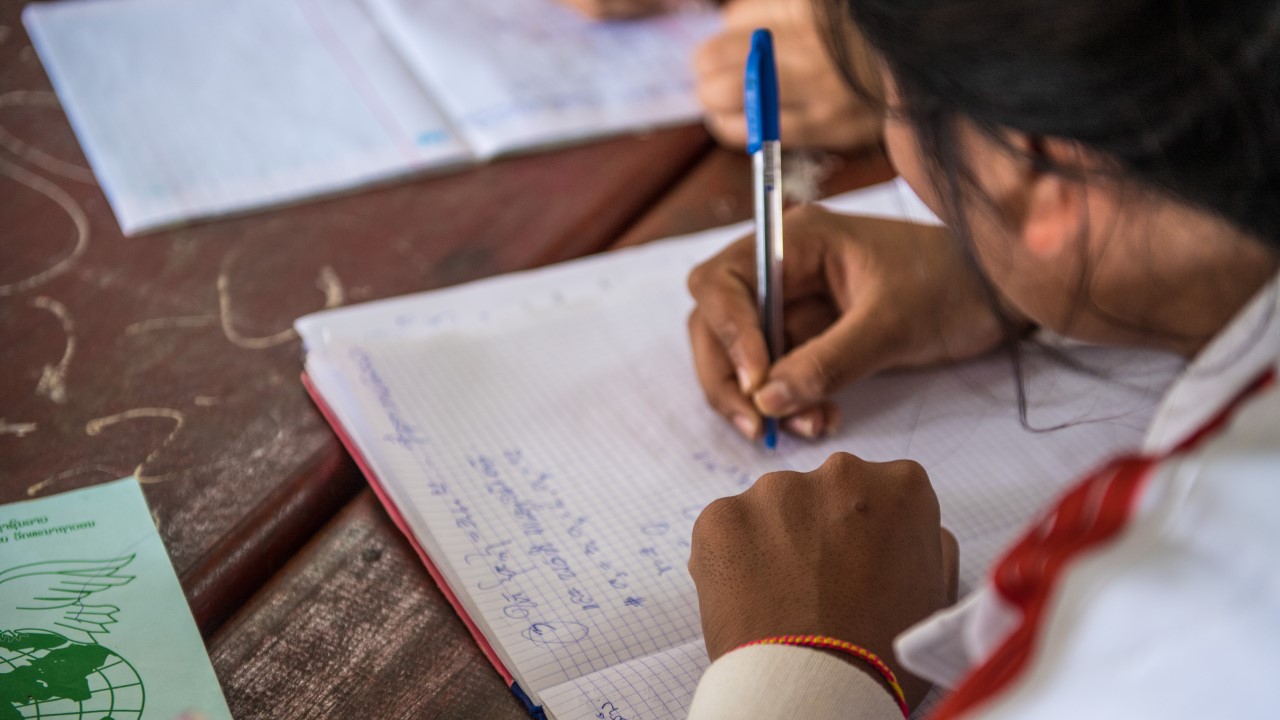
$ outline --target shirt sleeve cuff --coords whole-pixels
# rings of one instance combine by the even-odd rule
[[[901,711],[887,690],[868,674],[833,656],[810,648],[779,645],[745,647],[726,654],[713,663],[703,675],[695,693],[689,715],[689,720],[709,720],[751,718],[758,720],[793,720],[797,718],[856,718],[860,720],[895,720],[901,718]]]

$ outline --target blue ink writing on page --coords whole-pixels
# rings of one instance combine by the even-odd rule
[[[473,543],[478,543],[481,537],[479,531],[479,527],[476,523],[468,507],[459,499],[455,498],[453,502],[448,504],[448,508],[455,521],[455,525],[458,529],[463,530],[469,540]]]
[[[554,544],[541,544],[531,546],[528,553],[531,557],[540,556],[545,565],[549,567],[557,578],[561,580],[569,580],[577,577],[577,573],[573,571],[571,564],[563,556]]]
[[[599,604],[587,593],[575,587],[569,589],[569,600],[584,610],[596,610],[600,608]]]
[[[576,644],[580,642],[590,634],[589,628],[581,623],[569,621],[542,621],[531,624],[528,629],[522,632],[522,636],[534,644],[546,646],[558,646]]]
[[[754,475],[737,464],[718,460],[709,451],[699,451],[693,455],[693,459],[699,466],[710,474],[730,480],[740,488],[745,489],[751,486],[755,479]]]
[[[406,449],[426,443],[425,439],[416,428],[407,421],[394,400],[392,391],[374,365],[373,359],[366,350],[356,347],[350,349],[351,356],[356,362],[362,384],[371,389],[392,427],[394,432],[382,438],[386,441]]]
[[[628,720],[614,702],[607,701],[600,704],[600,712],[595,716],[600,720]]]
[[[478,590],[492,590],[500,587],[522,574],[529,572],[532,568],[516,569],[512,567],[511,554],[507,548],[512,544],[512,540],[503,540],[498,542],[488,544],[482,550],[464,555],[463,559],[465,564],[470,565],[478,561],[489,567],[494,575],[494,580],[479,581],[476,585]]]
[[[674,565],[665,559],[662,553],[654,546],[640,548],[639,554],[651,560],[654,568],[659,576],[664,574],[674,569]]]
[[[528,619],[532,610],[538,607],[538,604],[532,600],[523,592],[513,592],[511,593],[503,593],[501,597],[508,602],[503,608],[503,615],[508,618],[515,620],[523,620]]]
[[[494,590],[504,586],[510,581],[525,573],[530,572],[530,568],[517,570],[510,567],[505,563],[498,563],[491,566],[496,579],[490,581],[481,581],[476,584],[477,589],[484,591]]]

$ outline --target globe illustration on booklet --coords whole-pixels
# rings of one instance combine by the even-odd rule
[[[0,631],[0,720],[23,720],[41,718],[57,718],[61,720],[140,720],[144,703],[144,689],[138,674],[125,659],[101,645],[75,642],[55,633],[38,631]]]
[[[145,703],[144,683],[135,668],[122,655],[97,642],[97,636],[106,634],[120,609],[113,605],[88,603],[84,601],[135,579],[121,570],[133,560],[133,555],[107,560],[69,560],[32,563],[0,571],[0,720],[141,720]],[[20,616],[25,627],[3,627]]]

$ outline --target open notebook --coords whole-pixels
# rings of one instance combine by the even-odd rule
[[[95,173],[125,233],[334,192],[412,172],[482,161],[499,154],[694,119],[699,116],[690,64],[694,47],[718,27],[715,11],[696,1],[660,18],[627,22],[591,23],[554,0],[69,0],[28,5],[23,14],[25,25]]]
[[[962,588],[971,589],[1005,544],[1064,484],[1108,456],[1138,443],[1155,403],[1182,363],[1166,355],[1075,346],[1067,351],[1106,377],[1073,371],[1034,353],[1027,361],[1032,426],[1070,425],[1052,433],[1030,433],[1019,424],[1008,362],[1001,356],[928,371],[890,374],[859,383],[838,396],[847,423],[837,436],[815,444],[784,437],[776,455],[746,442],[705,405],[691,368],[683,320],[691,306],[683,284],[689,268],[749,228],[737,226],[472,284],[313,315],[300,319],[310,389],[499,671],[533,710],[561,720],[682,717],[706,662],[695,591],[686,567],[691,529],[700,509],[717,497],[740,492],[764,471],[814,468],[836,449],[876,460],[914,458],[928,469],[940,496],[943,518],[960,540]],[[899,185],[889,184],[843,197],[831,205],[863,214],[927,219],[927,212]]]

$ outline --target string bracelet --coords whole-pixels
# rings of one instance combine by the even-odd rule
[[[763,645],[784,645],[799,646],[840,651],[865,661],[881,675],[890,687],[904,718],[909,718],[910,712],[905,698],[905,694],[894,673],[884,661],[867,649],[839,639],[817,635],[787,635],[772,637],[748,642],[734,649]]]

